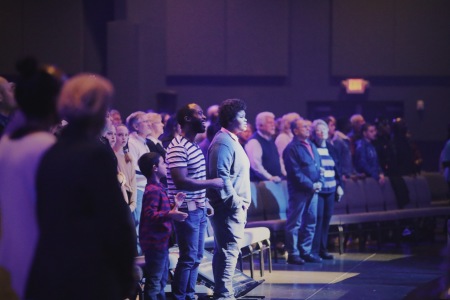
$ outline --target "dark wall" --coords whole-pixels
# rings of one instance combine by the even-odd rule
[[[350,76],[363,77],[371,82],[369,89],[361,101],[387,101],[403,103],[403,114],[416,140],[422,145],[437,145],[445,139],[450,113],[450,50],[450,2],[445,0],[424,1],[420,0],[381,0],[377,1],[331,0],[308,1],[298,0],[189,0],[114,0],[71,1],[51,0],[3,0],[0,12],[0,74],[14,74],[14,61],[21,55],[33,53],[42,60],[58,64],[70,74],[82,71],[100,72],[111,78],[116,88],[116,107],[126,115],[138,109],[156,108],[156,93],[168,90],[178,93],[178,106],[194,100],[204,107],[231,97],[238,97],[247,101],[250,120],[259,112],[265,110],[273,111],[277,116],[295,110],[306,117],[308,103],[320,101],[347,101],[340,81]],[[439,146],[429,147],[423,146],[429,161],[437,160]],[[416,112],[416,102],[419,98],[425,101],[425,113]]]

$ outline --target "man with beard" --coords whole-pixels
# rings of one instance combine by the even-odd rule
[[[224,184],[221,178],[206,179],[205,159],[200,148],[194,141],[197,134],[205,132],[206,117],[201,107],[193,102],[181,108],[177,113],[177,120],[181,127],[182,131],[181,135],[173,139],[169,145],[166,153],[168,192],[170,201],[174,204],[174,198],[177,193],[183,191],[186,195],[186,199],[179,207],[180,211],[188,213],[186,220],[182,222],[174,222],[180,254],[172,283],[173,299],[195,299],[195,287],[197,279],[199,265],[202,260],[206,227],[207,208],[211,209],[209,216],[214,212],[205,197],[206,188],[219,189],[223,188]]]

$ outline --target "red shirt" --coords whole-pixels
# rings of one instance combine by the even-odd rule
[[[145,189],[143,198],[141,215],[139,229],[139,239],[141,247],[144,252],[150,250],[163,250],[168,249],[169,241],[173,228],[172,219],[167,215],[171,209],[171,206],[164,186],[160,183],[157,184],[153,183],[147,183]]]

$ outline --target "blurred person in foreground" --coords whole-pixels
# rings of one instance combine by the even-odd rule
[[[124,200],[117,179],[117,170],[106,148],[97,141],[105,122],[105,115],[113,93],[112,83],[99,75],[91,74],[80,74],[67,81],[62,90],[58,102],[58,113],[69,123],[63,131],[59,140],[44,156],[37,174],[37,212],[40,236],[28,284],[28,291],[27,295],[29,299],[114,299],[121,300],[129,296],[135,284],[133,272],[136,238],[129,209]]]
[[[24,299],[27,280],[39,234],[36,216],[36,190],[35,186],[36,172],[43,155],[56,141],[55,136],[50,133],[50,127],[56,123],[56,101],[62,82],[62,73],[53,66],[46,65],[40,66],[34,58],[29,58],[19,61],[17,67],[20,77],[17,83],[16,95],[18,107],[25,120],[20,126],[12,130],[0,139],[0,220],[1,224],[0,247],[0,294],[7,299]],[[6,283],[9,276],[10,284]]]

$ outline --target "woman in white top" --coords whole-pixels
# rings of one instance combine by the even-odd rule
[[[53,66],[39,66],[35,60],[30,58],[22,61],[17,64],[18,69],[21,74],[15,92],[17,102],[20,113],[24,118],[23,122],[6,128],[5,134],[0,141],[0,220],[1,224],[0,249],[0,294],[9,299],[24,299],[26,284],[39,235],[38,226],[36,218],[36,171],[43,155],[55,143],[56,139],[49,131],[50,127],[56,123],[56,99],[62,83],[63,74]],[[9,277],[10,281],[3,279]]]
[[[135,211],[136,205],[136,174],[133,166],[132,159],[128,153],[124,151],[129,139],[129,133],[128,128],[123,124],[121,124],[116,127],[116,141],[113,149],[117,158],[119,175],[119,179],[124,197],[130,208],[131,212]]]

